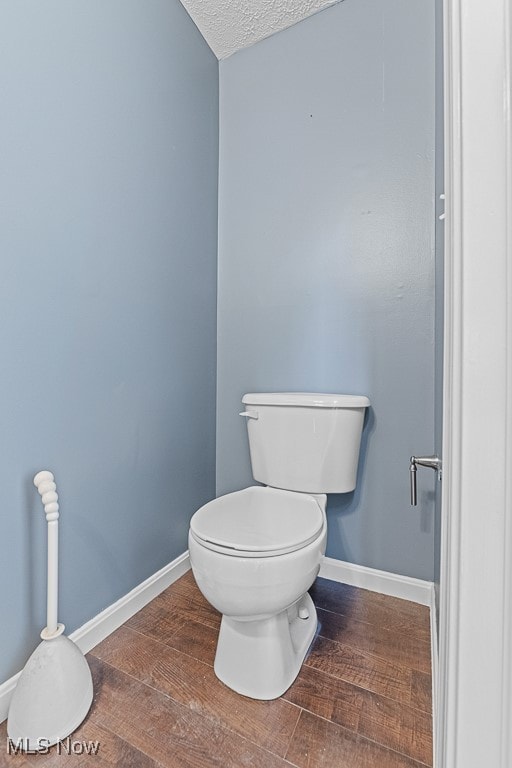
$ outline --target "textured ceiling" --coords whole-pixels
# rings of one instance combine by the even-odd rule
[[[238,50],[249,46],[258,41],[299,21],[316,12],[334,4],[341,0],[180,0],[200,30],[208,44],[219,59],[225,58]]]

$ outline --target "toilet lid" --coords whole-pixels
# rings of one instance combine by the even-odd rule
[[[206,546],[230,550],[230,554],[253,556],[275,555],[300,549],[318,537],[324,523],[324,515],[318,500],[313,495],[264,487],[254,486],[243,490],[225,495],[211,501],[199,509],[192,517],[190,527],[192,535]]]

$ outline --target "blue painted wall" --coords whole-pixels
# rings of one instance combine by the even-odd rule
[[[241,396],[245,391],[303,390],[368,394],[373,404],[365,428],[357,492],[330,497],[328,556],[423,579],[433,579],[434,476],[422,477],[419,508],[409,507],[408,456],[434,451],[434,265],[435,27],[434,0],[346,0],[220,63],[220,135],[217,432],[217,494],[231,491],[252,483],[244,421],[238,417]]]
[[[46,535],[43,508],[31,480],[36,471],[47,467],[55,472],[61,503],[61,580],[59,617],[69,633],[185,550],[188,520],[196,508],[214,495],[218,100],[218,63],[178,0],[47,0],[43,4],[21,0],[0,4],[0,144],[2,151],[0,182],[0,304],[2,487],[0,590],[0,682],[21,668],[45,624]]]

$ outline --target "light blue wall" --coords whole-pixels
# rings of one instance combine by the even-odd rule
[[[36,471],[47,467],[55,471],[61,503],[61,581],[59,618],[70,632],[186,549],[188,520],[196,508],[214,495],[218,89],[218,63],[178,0],[49,0],[39,3],[18,0],[0,3],[0,141],[1,153],[0,274],[1,358],[0,393],[2,457],[0,682],[21,668],[45,623],[45,526],[42,506],[31,480]]]
[[[368,394],[372,403],[364,434],[357,492],[330,498],[328,556],[428,580],[433,577],[434,477],[423,476],[418,509],[409,507],[408,462],[410,454],[434,451],[434,0],[347,0],[223,61],[220,66],[220,136],[217,430],[217,494],[231,491],[252,483],[244,421],[238,417],[241,396],[245,391],[302,390]]]

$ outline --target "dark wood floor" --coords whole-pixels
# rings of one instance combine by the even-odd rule
[[[219,682],[212,671],[220,616],[199,593],[190,571],[88,654],[95,687],[95,698],[88,717],[72,738],[78,742],[99,742],[97,755],[57,753],[56,746],[46,755],[10,756],[0,750],[0,765],[36,766],[42,767],[59,765],[118,766],[125,768],[286,768],[418,768],[432,765],[431,668],[429,610],[423,606],[318,578],[311,592],[319,614],[320,629],[297,680],[281,698],[271,702],[254,701],[238,695]],[[6,743],[5,724],[0,727],[0,743]]]

